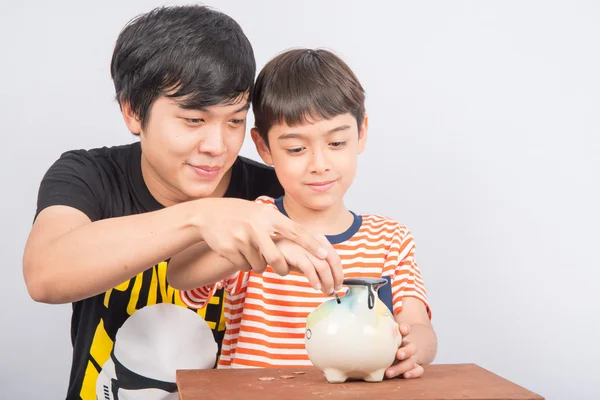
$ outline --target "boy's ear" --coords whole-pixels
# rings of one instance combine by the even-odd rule
[[[261,136],[256,128],[251,128],[251,137],[254,142],[258,153],[264,162],[272,167],[273,163],[269,148]]]
[[[364,150],[366,146],[367,139],[368,133],[368,117],[366,113],[365,113],[364,117],[363,122],[359,128],[358,154],[362,153]]]
[[[125,123],[132,134],[139,135],[142,130],[142,125],[141,121],[135,114],[130,106],[129,102],[121,102],[121,109],[122,113]]]

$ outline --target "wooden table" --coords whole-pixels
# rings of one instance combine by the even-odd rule
[[[350,399],[439,400],[543,400],[544,398],[474,364],[450,364],[446,365],[432,365],[425,367],[425,374],[417,379],[386,379],[382,382],[372,383],[360,381],[348,381],[342,384],[328,384],[322,374],[314,368],[286,369],[244,369],[178,370],[176,377],[180,400],[231,400],[244,399],[277,400],[324,399],[333,400]],[[275,378],[272,380],[259,380],[265,377]],[[285,380],[281,376],[294,376]],[[304,374],[293,374],[301,371]]]

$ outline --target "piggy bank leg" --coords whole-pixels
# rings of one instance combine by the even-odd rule
[[[364,381],[371,382],[379,382],[383,380],[386,369],[387,368],[383,368],[372,372],[364,377]]]
[[[342,383],[346,381],[348,377],[345,373],[337,369],[333,368],[326,368],[323,372],[328,383]]]

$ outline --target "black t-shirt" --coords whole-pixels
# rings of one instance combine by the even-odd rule
[[[129,383],[129,389],[140,389],[140,382],[131,382],[131,376],[140,376],[139,370],[123,377],[122,360],[117,361],[112,353],[118,332],[133,313],[143,308],[157,304],[166,304],[185,307],[177,290],[169,286],[166,277],[167,261],[163,261],[135,277],[102,294],[74,303],[71,326],[71,337],[74,350],[67,399],[112,399],[118,388],[96,385],[99,375],[109,382],[121,371],[121,380]],[[154,211],[163,208],[151,195],[143,179],[141,169],[141,146],[138,142],[133,144],[107,148],[66,152],[52,165],[43,178],[39,191],[36,216],[44,208],[55,205],[67,205],[82,211],[93,221]],[[277,197],[283,193],[272,168],[239,156],[232,168],[231,182],[225,196],[253,200],[261,195]],[[220,352],[225,326],[223,314],[223,291],[219,290],[204,309],[195,311],[187,310],[203,317],[212,331]],[[159,387],[157,376],[146,375],[147,386],[142,382],[141,387]],[[119,386],[127,390],[126,384]],[[134,358],[139,355],[128,355]]]

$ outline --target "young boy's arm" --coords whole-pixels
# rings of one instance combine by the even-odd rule
[[[167,280],[173,288],[183,291],[191,290],[197,288],[214,284],[223,280],[234,273],[239,270],[248,271],[248,268],[237,266],[228,260],[220,256],[215,252],[204,242],[200,242],[177,254],[170,259],[167,270]]]
[[[167,271],[167,278],[170,285],[179,290],[189,290],[210,285],[219,282],[239,270],[248,271],[252,268],[241,267],[220,256],[209,247],[206,243],[202,242],[194,245],[172,257],[169,263]],[[284,258],[287,268],[272,267],[275,272],[281,275],[288,274],[290,268],[298,270],[304,274],[313,288],[320,290],[327,294],[331,294],[334,289],[341,286],[343,278],[343,270],[332,269],[326,261],[318,259],[303,248],[291,241],[281,237],[277,237],[272,239]],[[255,272],[260,273],[264,271],[264,267],[254,268]]]
[[[399,325],[403,339],[402,344],[396,354],[396,362],[386,372],[386,376],[390,378],[400,376],[407,378],[416,378],[422,375],[424,371],[422,366],[429,364],[434,361],[437,351],[437,337],[431,323],[431,312],[428,305],[425,287],[418,267],[415,261],[415,245],[412,235],[404,227],[400,227],[394,239],[392,257],[387,261],[395,267],[392,285],[395,318]]]
[[[429,364],[434,361],[437,351],[437,337],[433,328],[425,305],[420,299],[413,297],[405,297],[403,301],[403,309],[396,317],[403,339],[402,345],[396,354],[397,363],[391,367],[386,372],[386,376],[393,377],[401,375],[405,378],[416,378],[422,375],[424,371],[422,366]]]

